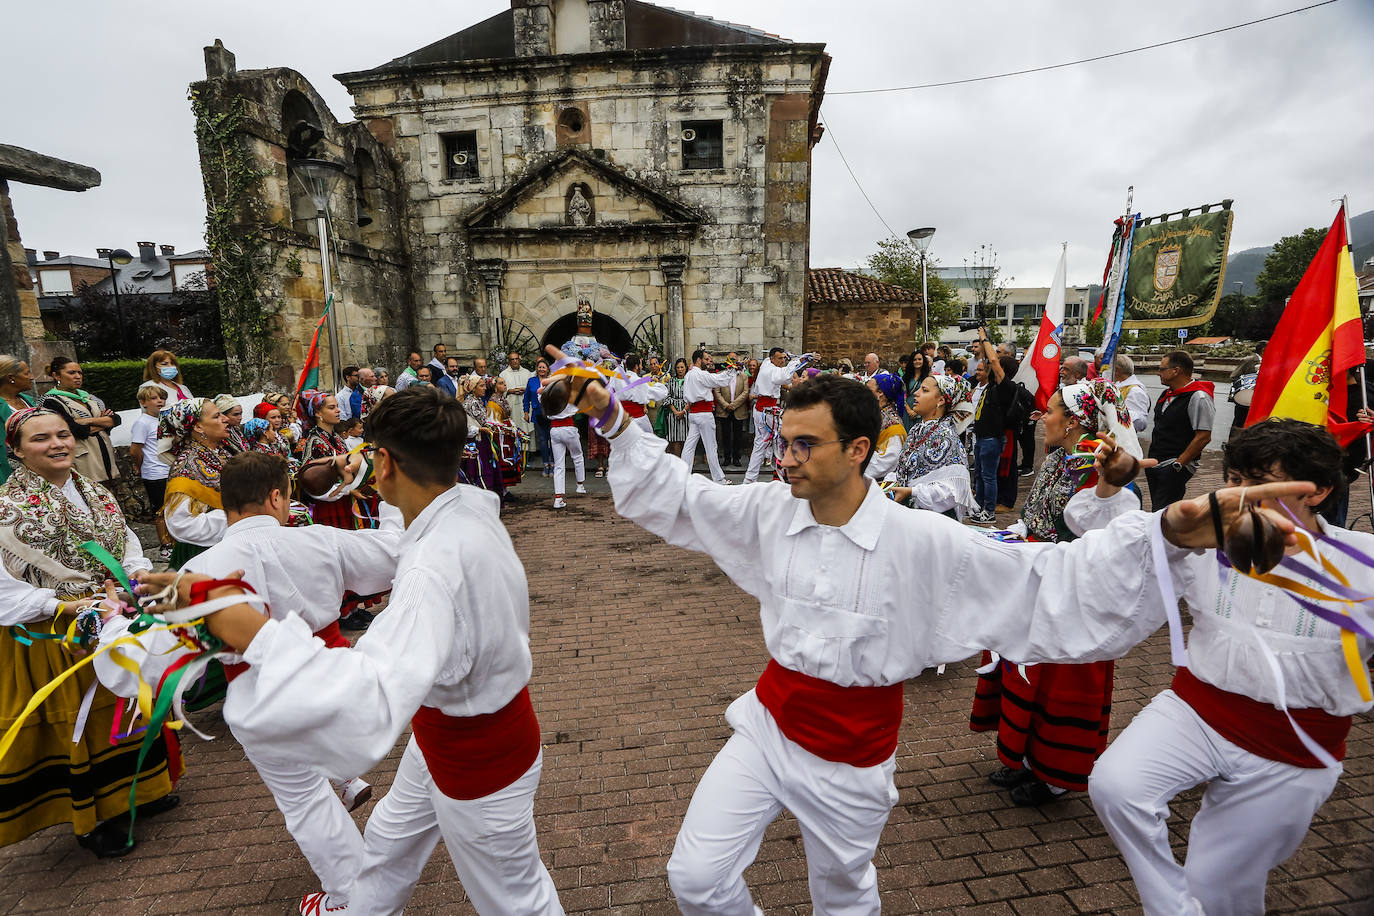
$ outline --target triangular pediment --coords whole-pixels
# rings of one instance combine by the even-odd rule
[[[593,231],[597,229],[681,229],[705,222],[703,213],[653,188],[627,173],[581,150],[564,150],[528,171],[468,214],[463,223],[475,233],[528,230],[550,230]]]

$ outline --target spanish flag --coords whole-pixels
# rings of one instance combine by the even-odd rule
[[[1317,254],[1292,295],[1264,353],[1247,421],[1247,427],[1271,416],[1296,419],[1327,427],[1344,446],[1365,432],[1367,428],[1347,414],[1347,372],[1365,362],[1362,324],[1359,310],[1356,281],[1346,232],[1345,209],[1342,205]]]

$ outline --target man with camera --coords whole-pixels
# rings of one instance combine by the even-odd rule
[[[986,322],[980,319],[976,321],[979,337],[974,352],[986,363],[988,376],[987,385],[975,411],[973,427],[975,439],[973,480],[975,497],[980,509],[969,516],[969,520],[978,525],[995,525],[995,510],[998,494],[998,471],[1006,445],[1007,415],[1014,402],[1016,389],[1013,379],[1017,366],[1013,357],[999,356],[993,344],[986,336]]]

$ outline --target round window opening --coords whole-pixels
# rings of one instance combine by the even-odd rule
[[[567,108],[560,114],[559,121],[560,125],[570,133],[580,133],[586,124],[582,112],[576,108]]]

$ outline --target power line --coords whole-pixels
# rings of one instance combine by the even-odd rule
[[[868,204],[877,218],[884,226],[892,238],[898,234],[892,230],[865,191],[843,153],[828,122],[820,121],[825,130],[825,136],[828,136],[860,193]]]
[[[1337,2],[1337,0],[1323,0],[1304,7],[1226,27],[1203,32],[1184,37],[1088,58],[1050,65],[970,78],[928,83],[908,86],[826,92],[826,96],[834,96],[885,93],[943,87],[973,83],[1048,71],[1110,59],[1149,50],[1160,48],[1235,30],[1301,13]]]

